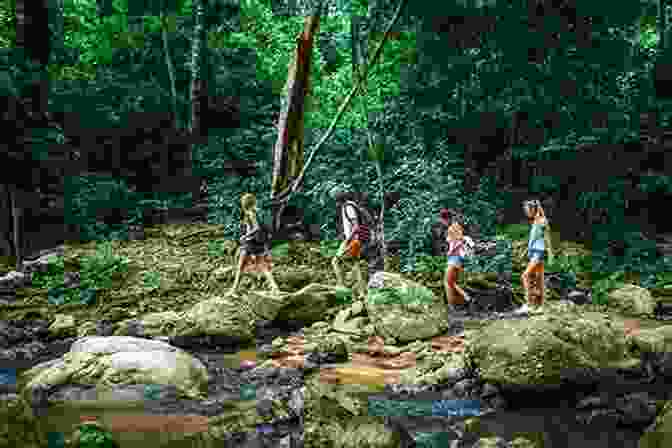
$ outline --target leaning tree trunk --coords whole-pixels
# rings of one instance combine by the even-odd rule
[[[285,88],[286,99],[283,104],[278,123],[278,137],[273,152],[273,165],[271,195],[271,199],[275,205],[272,206],[273,224],[274,233],[281,232],[281,207],[277,204],[277,200],[288,192],[290,185],[300,174],[304,166],[304,124],[305,100],[310,90],[310,76],[311,58],[314,36],[318,33],[320,17],[319,13],[305,18],[304,30],[296,39],[296,50],[288,71],[288,76]]]

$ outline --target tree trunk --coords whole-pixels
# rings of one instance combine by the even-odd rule
[[[51,43],[50,34],[48,26],[49,22],[49,15],[47,6],[44,0],[31,1],[30,3],[25,0],[16,0],[15,10],[16,30],[16,47],[23,47],[28,57],[41,65],[45,67],[48,62],[51,49]]]
[[[205,6],[203,0],[193,0],[193,9],[195,21],[191,53],[191,83],[190,94],[191,108],[190,127],[189,131],[192,138],[192,143],[201,142],[202,138],[202,122],[201,118],[203,99],[205,92],[206,83],[203,77],[203,68],[204,46],[207,32],[205,24]],[[191,163],[191,150],[188,158]]]
[[[170,82],[170,87],[172,104],[173,124],[176,130],[181,127],[177,105],[177,96],[175,82],[174,68],[170,54],[170,49],[168,43],[167,30],[168,22],[168,16],[165,15],[163,9],[161,10],[160,17],[162,28],[162,40],[165,59]]]
[[[13,243],[15,253],[14,254],[16,258],[16,271],[21,271],[22,259],[22,251],[21,218],[20,220],[21,210],[19,205],[18,192],[17,188],[13,186],[9,187],[12,215]]]
[[[310,90],[310,78],[311,56],[314,37],[318,33],[320,16],[306,16],[304,30],[296,39],[296,48],[292,62],[288,70],[288,76],[285,88],[285,98],[278,122],[278,137],[273,152],[273,168],[271,192],[271,200],[276,199],[287,191],[291,184],[300,174],[304,165],[304,122],[305,100]],[[281,220],[280,206],[275,205],[272,211],[274,232],[279,232]]]

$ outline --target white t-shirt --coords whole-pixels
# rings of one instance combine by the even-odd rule
[[[342,218],[345,240],[349,239],[352,234],[354,225],[358,223],[357,218],[357,211],[353,205],[349,204],[345,204],[342,208]]]

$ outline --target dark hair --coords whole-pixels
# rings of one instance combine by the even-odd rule
[[[364,192],[340,192],[334,195],[335,201],[338,205],[346,201],[353,201],[359,204],[368,204],[368,193]]]

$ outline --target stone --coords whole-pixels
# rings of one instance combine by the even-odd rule
[[[432,291],[422,285],[406,279],[399,274],[380,272],[380,277],[384,283],[384,287],[369,291],[366,302],[366,309],[370,320],[376,330],[377,334],[385,339],[396,340],[402,342],[428,338],[439,335],[448,328],[448,311],[444,300],[434,295]]]
[[[171,384],[177,387],[182,395],[192,398],[200,397],[208,381],[207,371],[201,362],[184,351],[163,342],[131,337],[94,337],[81,338],[72,345],[69,352],[59,359],[38,365],[23,373],[26,385],[23,393],[27,393],[37,385],[57,386],[71,383],[94,384],[103,387],[109,387],[121,384]]]
[[[667,403],[659,414],[651,428],[641,437],[639,447],[642,448],[664,448],[672,445],[672,401],[668,401]]]
[[[12,291],[16,289],[25,287],[30,285],[32,278],[31,274],[16,271],[12,271],[7,274],[1,277],[0,278],[0,291]]]
[[[495,322],[482,330],[478,337],[467,346],[467,358],[476,365],[483,380],[508,385],[554,385],[560,383],[565,371],[577,369],[606,367],[611,362],[621,361],[627,358],[626,353],[628,345],[623,332],[611,325],[609,317],[601,313],[588,313],[580,314],[568,311],[561,313],[551,311],[547,314],[531,317],[525,320],[504,320]]]
[[[54,321],[49,328],[50,333],[55,336],[73,336],[77,334],[77,327],[75,321],[74,316],[66,314],[56,314]]]
[[[619,310],[621,313],[632,316],[650,316],[654,314],[656,303],[650,292],[646,289],[635,285],[626,285],[618,289],[608,292],[608,306]]]

